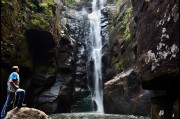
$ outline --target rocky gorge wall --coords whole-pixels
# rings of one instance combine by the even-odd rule
[[[87,84],[87,68],[88,54],[86,44],[89,26],[88,23],[87,12],[91,12],[91,1],[82,0],[75,4],[68,1],[61,1],[58,5],[53,2],[45,3],[47,2],[33,0],[32,2],[22,1],[2,1],[2,7],[1,26],[2,24],[1,35],[2,39],[1,44],[2,68],[1,72],[2,74],[1,79],[2,91],[5,92],[6,81],[12,65],[20,65],[21,87],[26,89],[27,93],[25,100],[30,107],[35,107],[48,113],[71,112],[90,111],[92,107],[90,105],[90,93]],[[109,29],[108,33],[102,32],[104,41],[103,48],[109,52],[103,52],[104,94],[104,103],[105,113],[144,115],[154,115],[153,119],[157,119],[160,109],[164,110],[168,110],[169,114],[165,115],[167,117],[172,116],[172,112],[178,118],[177,106],[179,103],[177,97],[178,86],[179,68],[178,64],[179,58],[179,32],[178,28],[179,22],[178,0],[167,1],[165,0],[158,1],[146,0],[107,0],[107,7],[102,10],[103,16],[102,21],[104,21],[102,25],[103,31]],[[1,106],[6,98],[5,94],[1,94],[2,99]],[[81,11],[84,6],[86,11]],[[91,70],[88,70],[90,75],[92,74]],[[168,103],[173,110],[168,107]],[[108,23],[106,18],[108,15]],[[156,108],[158,106],[162,108]],[[155,97],[160,96],[160,98]]]
[[[143,82],[149,81],[149,88],[156,89],[154,88],[161,89],[165,89],[168,87],[167,84],[168,80],[170,80],[170,82],[176,82],[176,80],[179,74],[179,66],[178,68],[179,62],[179,40],[178,42],[179,36],[179,30],[177,26],[179,25],[179,14],[178,5],[179,1],[174,0],[170,2],[168,1],[149,1],[147,2],[143,1],[139,1],[138,5],[135,0],[132,2],[134,11],[134,17],[135,21],[137,24],[136,39],[137,37],[137,59],[138,75],[139,79]],[[159,84],[162,80],[163,84],[162,82],[161,87]],[[148,83],[146,87],[144,88],[148,88]],[[155,85],[159,85],[156,88]],[[152,85],[150,83],[151,81]]]
[[[175,115],[176,118],[178,118],[178,114],[173,114],[179,110],[176,108],[175,112],[173,107],[177,107],[178,101],[177,94],[178,87],[179,67],[179,41],[177,40],[179,37],[179,31],[177,26],[179,25],[179,20],[178,1],[174,0],[170,2],[166,1],[162,1],[140,0],[141,1],[134,0],[130,1],[126,0],[120,0],[116,2],[118,12],[110,18],[111,24],[109,37],[110,49],[110,54],[108,71],[107,77],[107,81],[104,86],[104,100],[106,113],[122,113],[126,114],[149,115],[154,119],[161,118],[172,118],[169,116]],[[167,113],[161,117],[158,114],[161,109],[166,111]]]
[[[136,25],[134,21],[134,18],[132,14],[132,4],[130,0],[124,0],[122,1],[117,1],[114,3],[108,2],[107,6],[109,7],[109,19],[110,23],[109,34],[109,59],[107,71],[107,76],[106,81],[104,85],[104,104],[105,112],[108,113],[126,114],[143,115],[150,115],[150,97],[154,95],[153,92],[142,89],[142,88],[137,78],[136,62],[137,54],[136,29]]]
[[[136,22],[137,28],[136,32],[137,46],[137,68],[138,80],[140,81],[143,88],[153,90],[155,91],[155,95],[151,99],[151,115],[152,119],[161,118],[179,118],[179,113],[176,112],[179,111],[178,105],[179,101],[178,93],[179,87],[178,83],[179,79],[179,27],[178,29],[179,23],[179,0],[174,0],[170,1],[166,0],[161,1],[155,1],[151,0],[147,1],[142,0],[138,1],[134,0],[132,1],[134,21]],[[156,91],[158,90],[164,91],[164,93],[159,95]],[[158,113],[162,111],[166,112],[162,116]]]
[[[16,0],[12,1],[1,1],[1,41],[1,59],[2,63],[1,74],[1,80],[2,92],[6,92],[6,84],[8,76],[11,71],[11,67],[14,65],[18,65],[20,68],[20,74],[21,80],[20,87],[24,88],[27,91],[34,73],[38,73],[40,74],[46,72],[46,79],[49,79],[50,82],[54,80],[55,66],[53,65],[55,62],[55,57],[53,48],[57,45],[60,38],[59,29],[60,31],[60,22],[59,15],[61,8],[55,5],[53,1],[46,2],[40,1],[19,1]],[[6,99],[6,93],[1,93],[2,100],[1,101],[1,107]],[[47,82],[42,85],[51,85],[51,83]],[[51,66],[46,64],[52,63],[53,62]],[[46,57],[52,56],[50,59]],[[44,57],[37,57],[42,56]]]

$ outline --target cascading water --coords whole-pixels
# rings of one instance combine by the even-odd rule
[[[93,0],[92,5],[92,13],[88,15],[88,16],[90,20],[90,32],[91,32],[90,36],[92,47],[91,57],[94,63],[93,76],[93,81],[94,79],[93,85],[94,83],[94,89],[92,93],[92,100],[96,103],[97,109],[96,111],[99,113],[104,113],[103,100],[103,94],[102,71],[102,46],[101,29],[101,10],[103,7],[103,0]]]

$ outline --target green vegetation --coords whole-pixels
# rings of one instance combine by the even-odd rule
[[[133,63],[135,62],[135,58],[133,50],[133,42],[131,32],[131,26],[134,21],[133,20],[132,11],[132,7],[130,3],[124,2],[126,0],[118,0],[116,5],[118,6],[119,12],[115,15],[113,16],[113,20],[112,25],[113,23],[113,28],[111,32],[110,33],[110,44],[112,56],[111,59],[111,63],[113,67],[110,71],[109,76],[109,78],[111,78],[120,72],[121,72],[128,69],[128,68],[132,67]]]
[[[118,0],[116,4],[116,5],[119,10],[121,3],[122,5],[123,0]]]
[[[53,16],[53,9],[55,9],[55,3],[50,1],[48,2],[40,3],[39,7],[40,6],[42,8],[43,8],[44,13],[49,15]]]
[[[28,27],[32,27],[40,29],[49,29],[50,25],[50,19],[46,18],[44,15],[37,13],[39,14],[35,14],[31,16],[31,20],[28,25]]]
[[[28,45],[25,36],[25,31],[29,29],[38,29],[48,31],[51,29],[52,25],[50,25],[54,23],[53,21],[55,18],[55,7],[56,9],[55,3],[51,0],[47,0],[42,3],[39,2],[35,0],[29,1],[30,0],[17,1],[11,0],[5,1],[7,0],[1,0],[1,47],[1,51],[2,63],[4,63],[10,65],[14,64],[26,66],[32,66],[31,57],[29,51]]]
[[[129,7],[126,5],[123,12],[121,12],[114,16],[114,25],[115,25],[119,24],[117,25],[121,27],[119,27],[119,31],[122,35],[122,38],[128,40],[129,40],[131,36],[130,33],[130,23],[131,23],[133,19],[132,14],[132,7]],[[120,9],[121,5],[122,3],[123,5],[123,0],[118,0],[116,6],[117,4],[118,9]]]
[[[120,26],[119,31],[122,32],[123,32],[123,38],[127,40],[131,39],[130,38],[130,27],[129,29],[130,25],[131,21],[132,23],[132,18],[131,14],[132,12],[132,8],[126,8],[124,12],[122,13],[120,13],[120,14],[116,20],[116,22],[119,22],[120,24]]]
[[[75,0],[65,0],[65,4],[68,6],[69,5],[74,5],[76,3]]]
[[[124,13],[125,14],[123,19],[124,19],[122,22],[122,27],[126,28],[125,29],[124,34],[124,38],[128,40],[129,38],[130,40],[130,27],[129,29],[130,25],[131,21],[132,23],[132,18],[131,14],[132,12],[132,8],[127,8]]]

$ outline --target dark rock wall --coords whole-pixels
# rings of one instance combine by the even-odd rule
[[[77,110],[71,105],[74,105],[83,98],[87,97],[89,94],[86,83],[86,51],[85,53],[87,36],[89,26],[86,13],[76,11],[76,10],[71,9],[66,11],[62,11],[61,20],[61,25],[60,29],[61,37],[57,44],[55,48],[50,51],[52,55],[48,57],[49,61],[53,61],[50,59],[54,59],[54,62],[48,62],[45,63],[49,65],[46,69],[52,68],[54,63],[55,67],[54,66],[55,70],[52,69],[51,71],[55,71],[53,76],[52,76],[46,72],[43,73],[41,72],[34,74],[32,86],[36,86],[29,92],[34,92],[33,95],[35,95],[33,103],[35,107],[44,111],[47,113],[71,112],[71,110]],[[40,62],[35,66],[39,67],[39,65],[43,63],[41,59]],[[44,85],[37,83],[41,81],[46,82]],[[52,84],[47,85],[48,81]],[[45,68],[41,66],[42,70]],[[42,56],[39,57],[43,58]]]
[[[150,98],[153,94],[153,92],[145,90],[142,89],[137,79],[136,62],[136,33],[135,35],[136,26],[132,14],[132,8],[131,1],[127,0],[122,0],[124,1],[117,1],[115,5],[111,4],[107,4],[109,11],[109,32],[110,30],[109,37],[109,52],[107,68],[107,74],[106,81],[104,87],[104,103],[105,113],[130,114],[139,115],[150,115]]]
[[[1,8],[1,60],[2,65],[1,76],[2,92],[6,92],[6,84],[8,76],[11,71],[11,67],[14,65],[18,65],[20,68],[20,74],[21,80],[20,87],[25,89],[27,92],[27,96],[25,101],[30,101],[34,99],[28,99],[29,93],[29,85],[32,89],[33,86],[31,84],[33,78],[33,74],[38,74],[38,80],[34,80],[39,83],[43,82],[40,86],[51,85],[54,81],[55,65],[55,57],[53,48],[56,47],[58,41],[60,37],[59,31],[60,29],[60,22],[59,18],[60,8],[52,1],[47,2],[43,3],[39,1],[19,1],[16,0],[12,1],[2,1]],[[2,100],[1,105],[2,106],[4,102],[6,97],[6,93],[1,93]],[[44,56],[41,59],[38,55]],[[51,62],[52,64],[49,68],[48,66]],[[33,41],[36,40],[37,44]],[[53,56],[50,59],[49,56]],[[44,47],[48,46],[47,49]],[[49,46],[48,42],[50,44],[50,48]]]
[[[138,79],[143,88],[153,90],[156,92],[157,90],[165,92],[160,94],[160,95],[156,93],[151,100],[151,119],[163,118],[167,119],[172,118],[179,118],[179,113],[175,113],[180,109],[175,108],[175,102],[179,101],[178,94],[179,87],[178,83],[179,79],[179,24],[179,0],[161,0],[157,1],[149,0],[133,0],[132,2],[133,8],[133,12],[134,20],[136,24],[137,28],[135,32],[136,32],[137,45],[137,63],[136,61],[137,69]],[[159,114],[162,113],[164,114]]]
[[[104,83],[107,76],[107,71],[109,59],[109,53],[110,55],[109,48],[109,21],[108,16],[109,18],[108,9],[105,5],[105,9],[104,7],[101,11],[102,14],[101,19],[101,28],[102,44],[102,78],[104,81]]]
[[[131,1],[126,0],[120,1],[116,1],[117,11],[113,16],[111,11],[109,21],[110,21],[109,48],[110,52],[108,65],[106,82],[104,88],[104,99],[105,109],[106,113],[113,113],[145,115],[155,114],[154,110],[150,113],[151,103],[151,97],[158,96],[167,95],[166,97],[173,100],[177,100],[177,96],[179,73],[179,29],[177,26],[179,25],[179,8],[178,3],[180,2],[176,0],[170,1],[135,0]],[[132,79],[132,74],[126,75],[129,79],[118,77],[118,73],[124,74],[127,71],[131,70],[133,68],[134,75]],[[136,82],[137,85],[131,90],[126,90],[132,86],[127,84],[129,83],[122,83],[129,80],[132,80],[129,82]],[[167,112],[171,112],[168,116],[172,114],[172,105],[170,105],[168,109],[166,106]],[[112,4],[109,4],[109,11],[114,9]],[[128,94],[129,91],[135,96],[132,97]],[[155,91],[143,90],[145,89],[150,89]],[[135,104],[138,107],[134,107]],[[153,117],[158,117],[154,115]],[[161,99],[163,100],[163,96]]]
[[[133,36],[131,33],[131,32],[133,28],[133,20],[131,12],[132,14],[132,9],[130,1],[123,1],[120,6],[118,10],[118,8],[116,8],[118,12],[117,13],[113,15],[115,17],[111,17],[111,19],[109,19],[111,28],[110,26],[109,30],[110,28],[109,37],[109,62],[107,72],[107,79],[105,80],[110,80],[114,76],[120,72],[125,71],[135,66],[135,54],[133,50],[134,49],[135,39],[131,37]],[[108,16],[112,16],[110,11],[110,15]],[[122,7],[124,8],[121,8]]]
[[[137,63],[138,77],[141,82],[150,81],[144,84],[144,88],[159,89],[167,89],[170,82],[172,84],[176,84],[177,81],[176,81],[179,76],[179,27],[178,29],[179,23],[179,2],[178,0],[174,0],[168,1],[169,0],[157,1],[150,1],[152,0],[146,1],[142,0],[138,1],[134,0],[132,1],[133,9],[134,19],[137,25],[136,37],[137,39]]]
[[[70,36],[75,43],[74,47],[73,45],[74,50],[73,51],[74,55],[73,60],[73,64],[69,64],[68,66],[73,66],[72,69],[73,77],[73,81],[71,85],[73,88],[72,97],[73,101],[72,99],[69,103],[71,103],[71,112],[83,111],[87,111],[89,110],[88,107],[83,107],[82,108],[81,103],[84,103],[84,99],[90,95],[90,93],[87,86],[87,75],[86,71],[87,55],[86,51],[87,45],[86,47],[89,31],[89,24],[88,15],[86,11],[79,11],[72,9],[70,9],[70,10],[63,13],[63,18],[61,19],[62,23],[62,24],[67,30],[68,35]],[[69,49],[67,49],[67,52],[71,53],[73,52],[69,52]],[[63,63],[62,60],[61,63]]]

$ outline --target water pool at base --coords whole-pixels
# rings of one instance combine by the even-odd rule
[[[53,119],[151,119],[150,117],[142,116],[127,115],[111,114],[94,113],[93,113],[59,113],[61,114],[56,114],[48,115]]]

